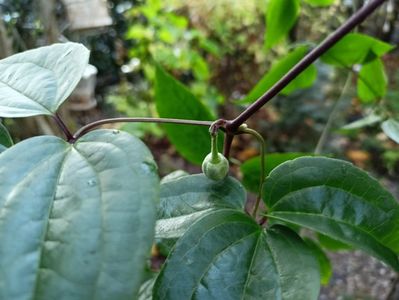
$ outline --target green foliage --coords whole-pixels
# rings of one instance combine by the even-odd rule
[[[384,65],[381,59],[377,58],[363,65],[359,73],[357,86],[358,90],[358,94],[361,101],[365,103],[380,99],[386,95],[387,91],[388,80],[384,69]]]
[[[282,164],[269,175],[265,182],[263,192],[264,201],[269,208],[268,216],[274,219],[306,227],[363,250],[391,265],[395,270],[399,270],[399,262],[395,252],[399,251],[399,238],[398,234],[399,222],[399,205],[395,199],[381,187],[379,183],[359,169],[348,163],[339,160],[324,158],[314,158],[304,157]]]
[[[24,117],[38,115],[53,115],[61,104],[63,103],[78,83],[88,62],[89,52],[85,47],[79,44],[71,43],[65,44],[58,44],[24,52],[7,58],[0,61],[0,88],[2,92],[0,95],[0,117]]]
[[[333,4],[338,1],[334,0],[302,0],[305,2],[313,6],[320,7],[328,6]]]
[[[386,135],[394,141],[399,144],[399,122],[393,119],[388,119],[382,123],[381,127]]]
[[[250,191],[257,193],[259,189],[259,180],[261,172],[260,171],[260,156],[257,156],[246,161],[241,165],[240,170],[243,176],[242,182],[245,187]],[[279,165],[286,161],[294,159],[302,156],[311,155],[308,153],[271,153],[265,155],[265,176],[268,176],[271,171]]]
[[[170,75],[165,72],[159,65],[156,70],[156,77],[155,96],[156,106],[159,116],[165,118],[189,119],[198,120],[212,120],[213,117],[207,108],[184,86]],[[182,156],[194,164],[201,165],[204,157],[209,151],[211,144],[207,127],[172,125],[168,124],[163,127],[167,135],[170,140]],[[192,142],[195,137],[195,143]]]
[[[269,89],[291,69],[295,65],[307,54],[308,50],[308,46],[300,46],[291,52],[286,56],[272,65],[271,69],[263,76],[255,86],[242,101],[244,103],[250,103],[256,100],[264,93]],[[313,84],[317,76],[317,70],[315,66],[311,65],[285,88],[283,90],[281,93],[285,95],[288,95],[297,90],[309,87]]]
[[[10,147],[13,145],[13,141],[6,127],[0,122],[0,145],[6,148]]]
[[[266,16],[266,22],[265,45],[266,48],[270,48],[276,44],[285,37],[290,30],[294,25],[298,17],[300,9],[300,4],[299,0],[270,0],[267,7]]]
[[[322,61],[326,63],[342,67],[351,67],[356,64],[361,64],[369,62],[375,58],[380,57],[395,48],[393,46],[370,36],[358,33],[350,33],[344,37],[325,53],[322,57]]]
[[[3,152],[0,156],[0,207],[2,214],[0,225],[0,299],[55,299],[61,291],[71,299],[87,299],[93,297],[97,299],[132,299],[138,292],[141,276],[139,271],[144,269],[145,259],[151,245],[155,220],[155,204],[158,197],[158,181],[155,164],[150,153],[142,142],[125,133],[108,130],[97,130],[86,135],[73,145],[58,138],[45,136],[28,139]]]
[[[274,226],[264,231],[254,220],[244,213],[233,210],[220,210],[211,213],[194,223],[177,243],[165,263],[163,268],[156,281],[154,288],[153,299],[240,299],[244,298],[249,299],[317,299],[319,291],[320,280],[317,260],[313,256],[311,251],[296,233],[283,226]]]
[[[158,219],[156,229],[156,237],[161,238],[179,238],[187,229],[191,225],[199,218],[213,211],[227,208],[243,210],[246,199],[246,194],[244,189],[240,183],[232,177],[228,177],[223,180],[217,182],[209,179],[202,174],[183,176],[166,182],[161,185],[161,198],[158,213]]]

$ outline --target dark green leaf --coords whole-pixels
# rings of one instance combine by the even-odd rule
[[[0,61],[0,117],[23,117],[39,115],[53,115],[61,104],[67,99],[80,80],[87,65],[89,56],[89,52],[83,45],[74,43],[66,43],[64,44],[57,44],[23,52],[4,59]]]
[[[393,119],[388,119],[387,121],[383,122],[381,126],[385,134],[394,141],[399,144],[399,122]]]
[[[308,46],[300,46],[283,58],[275,63],[271,68],[260,80],[256,85],[249,93],[246,98],[241,101],[244,103],[250,103],[256,100],[269,89],[279,80],[295,65],[305,56],[308,50]],[[317,70],[315,66],[311,65],[287,86],[282,92],[282,94],[287,95],[299,89],[306,88],[311,86],[315,80],[317,76]]]
[[[25,140],[0,154],[0,299],[57,299],[61,296],[72,300],[101,299],[133,299],[137,296],[146,259],[153,240],[155,217],[155,204],[159,195],[159,184],[155,165],[151,154],[142,142],[128,134],[109,130],[97,130],[89,133],[72,145],[57,137],[44,136]]]
[[[321,59],[326,63],[339,66],[350,67],[356,64],[363,64],[376,57],[380,57],[396,47],[364,34],[355,33],[347,34],[347,35],[343,38],[334,46],[323,55]]]
[[[262,228],[250,217],[244,213],[233,210],[220,210],[211,213],[197,221],[176,244],[155,283],[153,295],[154,299],[177,299],[181,300],[196,299],[200,300],[225,299],[272,299],[293,300],[304,299],[308,300],[317,299],[320,286],[320,277],[317,261],[312,252],[294,231],[282,226],[274,226],[266,231]]]
[[[305,241],[309,248],[312,250],[314,255],[317,259],[319,263],[319,267],[321,276],[321,284],[324,285],[328,285],[332,275],[332,268],[331,263],[329,259],[326,254],[316,242],[310,239],[306,238]]]
[[[1,145],[5,147],[10,147],[13,145],[13,141],[6,127],[0,122],[0,145]]]
[[[328,6],[333,4],[337,1],[335,0],[303,0],[307,3],[313,6],[318,7]]]
[[[229,208],[243,210],[246,199],[246,194],[244,189],[240,183],[232,177],[228,177],[221,181],[215,181],[208,179],[204,174],[197,174],[178,178],[174,180],[165,182],[161,186],[161,199],[158,214],[158,219],[156,229],[156,237],[161,238],[176,238],[181,236],[187,229],[191,225],[199,218],[208,213],[216,209]]]
[[[198,120],[210,120],[214,119],[209,111],[188,89],[158,66],[156,72],[156,85],[155,89],[156,97],[156,106],[160,117],[167,118],[189,119]],[[195,164],[200,165],[205,156],[210,152],[210,137],[207,127],[174,125],[169,124],[164,126],[166,132],[171,142],[184,158]]]
[[[270,0],[267,7],[266,16],[266,23],[265,46],[266,48],[270,48],[276,44],[286,36],[295,24],[297,20],[299,13],[300,9],[300,5],[299,0]]]
[[[259,189],[260,177],[260,156],[257,156],[246,161],[241,165],[240,169],[243,176],[242,182],[245,187],[250,191],[257,193]],[[290,160],[303,156],[309,156],[309,153],[271,153],[265,155],[265,176],[269,175],[270,172],[276,167],[285,161]]]
[[[399,205],[392,195],[384,189],[378,182],[363,171],[344,161],[319,157],[303,157],[284,163],[271,172],[264,185],[263,193],[264,199],[269,209],[269,217],[306,227],[353,246],[361,249],[391,265],[395,270],[399,270],[399,264],[397,256],[394,252],[399,252]]]
[[[380,58],[363,65],[359,73],[357,83],[358,96],[362,102],[369,102],[380,99],[385,96],[387,91],[388,81],[387,77],[385,73],[384,65]]]
[[[319,233],[318,235],[317,233],[318,240],[320,245],[324,248],[331,251],[351,250],[354,248],[346,244],[331,238],[325,235]]]

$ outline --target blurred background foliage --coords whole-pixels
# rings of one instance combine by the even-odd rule
[[[272,26],[272,18],[267,16],[271,0],[238,1],[234,0],[173,0],[169,1],[153,0],[108,0],[108,9],[113,21],[111,26],[78,31],[70,29],[65,1],[0,0],[2,26],[11,44],[10,50],[14,53],[49,43],[49,32],[43,14],[43,3],[53,3],[53,13],[59,41],[70,40],[83,43],[92,50],[91,63],[98,68],[96,91],[97,107],[89,111],[67,113],[73,128],[93,120],[111,116],[159,116],[154,102],[155,70],[156,63],[185,85],[200,102],[205,105],[213,117],[233,118],[249,104],[249,97],[265,73],[270,75],[265,81],[270,85],[282,75],[289,56],[302,46],[311,49],[365,3],[361,0],[310,0],[292,1],[297,7],[293,7],[291,19],[281,19],[287,24],[287,32],[269,45],[272,34],[267,28]],[[356,65],[339,68],[319,61],[308,74],[289,91],[277,97],[249,121],[249,125],[261,132],[268,142],[268,152],[304,152],[308,153],[321,152],[347,158],[362,166],[388,176],[397,176],[399,169],[399,150],[396,143],[380,130],[379,124],[385,120],[387,114],[394,119],[399,116],[398,63],[398,53],[395,49],[382,57],[388,80],[388,90],[380,97],[367,102],[359,98]],[[399,4],[394,1],[388,1],[376,13],[358,28],[358,32],[369,35],[396,46],[399,40],[398,19]],[[166,147],[165,157],[159,159],[165,162],[164,173],[189,165],[179,158],[173,146],[169,145],[162,128],[153,124],[122,124],[122,128],[145,139],[157,149]],[[234,155],[240,162],[257,155],[257,144],[241,136],[234,144]],[[26,127],[10,126],[17,141],[27,136]],[[43,126],[33,126],[29,136],[43,131]],[[363,121],[349,128],[344,126],[359,119]],[[176,163],[166,162],[171,156]],[[14,121],[6,120],[6,124],[12,125]]]

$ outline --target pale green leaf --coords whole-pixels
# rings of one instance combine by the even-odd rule
[[[308,300],[317,299],[320,286],[320,276],[318,268],[318,263],[312,252],[294,231],[282,226],[274,226],[266,230],[261,227],[250,217],[242,212],[234,210],[220,210],[211,213],[197,221],[176,244],[166,261],[154,285],[153,299],[177,299],[181,300],[196,299],[200,300],[241,299],[270,299],[293,300],[304,299]]]
[[[151,154],[142,142],[128,134],[109,130],[98,130],[88,133],[72,145],[57,137],[45,136],[28,139],[8,149],[0,155],[0,273],[0,299],[31,299],[52,300],[60,298],[71,300],[102,299],[133,299],[137,296],[145,264],[153,239],[155,219],[155,205],[159,195],[159,184],[155,165]]]
[[[393,119],[388,119],[381,124],[381,127],[385,134],[394,141],[399,144],[399,122]]]
[[[53,115],[62,103],[67,99],[80,80],[87,65],[89,56],[89,52],[83,45],[74,43],[66,43],[64,44],[56,44],[23,52],[4,59],[0,61],[0,117],[24,117],[38,115]]]

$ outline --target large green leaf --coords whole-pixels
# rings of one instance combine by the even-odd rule
[[[67,43],[63,44],[56,44],[20,53],[4,59],[0,61],[0,117],[24,117],[38,115],[52,115],[71,93],[80,80],[87,65],[89,56],[89,52],[83,45],[74,43]]]
[[[385,73],[384,65],[381,59],[375,59],[368,63],[363,65],[359,73],[357,84],[357,89],[359,97],[362,102],[369,102],[380,99],[385,96],[387,91],[388,81],[387,77]]]
[[[303,157],[282,164],[270,173],[264,184],[263,195],[265,202],[269,208],[269,217],[309,228],[333,238],[363,250],[391,265],[395,270],[399,270],[399,264],[397,256],[394,251],[399,252],[399,205],[390,193],[383,189],[379,183],[363,171],[346,162],[334,159],[318,157]]]
[[[277,61],[271,68],[260,80],[255,86],[241,102],[246,103],[250,103],[255,101],[263,94],[268,90],[290,70],[294,66],[307,54],[308,48],[307,46],[300,46],[283,58]],[[286,87],[283,90],[281,94],[288,95],[297,90],[309,87],[313,84],[317,76],[317,71],[316,66],[312,65],[304,71]]]
[[[183,85],[164,71],[161,67],[157,66],[156,75],[156,84],[155,88],[156,98],[156,105],[158,113],[160,117],[167,118],[190,119],[197,120],[210,120],[214,119],[209,110]],[[210,138],[208,128],[197,126],[187,126],[166,124],[164,127],[168,137],[172,143],[184,158],[195,164],[200,165],[205,156],[210,152]]]
[[[303,0],[307,3],[313,6],[318,7],[322,7],[331,5],[335,3],[337,1],[335,0]]]
[[[156,227],[156,237],[161,238],[179,238],[197,219],[210,212],[217,209],[229,208],[243,210],[246,199],[246,194],[244,188],[238,181],[231,177],[227,177],[221,181],[214,181],[209,179],[203,174],[184,176],[161,184],[161,199],[158,214],[158,219]]]
[[[394,141],[399,144],[399,122],[393,119],[388,119],[381,124],[381,127],[386,135]]]
[[[266,22],[265,45],[266,48],[271,48],[286,36],[295,24],[297,20],[300,10],[300,5],[299,0],[270,0],[267,7],[266,16]]]
[[[356,64],[362,64],[381,56],[395,48],[396,47],[364,34],[356,33],[350,33],[344,37],[324,54],[321,59],[326,63],[339,66],[350,67]]]
[[[138,291],[145,262],[153,240],[155,217],[155,207],[159,191],[159,182],[156,173],[156,166],[150,153],[142,142],[128,134],[109,130],[98,130],[89,133],[72,145],[56,137],[44,136],[26,140],[3,152],[0,157],[0,299],[69,299],[73,300],[100,299],[134,299]]]
[[[10,147],[13,145],[13,141],[6,127],[0,122],[0,145],[1,145],[5,147]]]
[[[291,300],[304,299],[308,300],[317,299],[320,286],[320,278],[317,261],[312,252],[305,244],[296,233],[283,226],[275,226],[267,230],[262,229],[250,216],[234,210],[218,210],[202,218],[195,223],[176,244],[159,275],[154,286],[153,299],[177,299],[181,300],[192,299],[205,300],[218,299],[271,299]]]
[[[260,156],[256,156],[244,162],[240,167],[241,172],[243,176],[242,182],[245,187],[249,190],[253,192],[257,193],[259,189],[260,177],[260,169],[261,171],[260,162]],[[279,165],[286,161],[303,156],[309,156],[309,153],[271,153],[265,155],[265,176],[269,175],[270,172]]]

